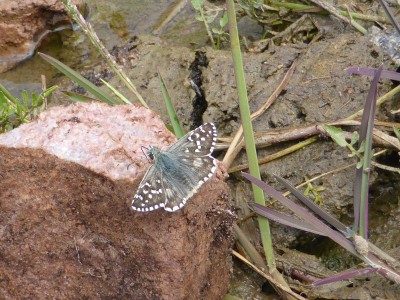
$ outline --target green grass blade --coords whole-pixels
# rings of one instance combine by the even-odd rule
[[[397,138],[400,140],[400,129],[396,127],[393,126],[393,130]]]
[[[0,105],[5,106],[7,105],[8,107],[8,101],[6,97],[2,91],[0,89]]]
[[[360,191],[360,199],[354,199],[354,201],[360,201],[359,210],[360,210],[359,225],[359,233],[363,238],[368,239],[368,218],[369,206],[368,202],[370,169],[371,165],[372,151],[372,140],[376,107],[376,101],[378,93],[378,84],[382,70],[382,65],[375,73],[373,80],[372,80],[370,89],[368,94],[360,127],[360,141],[365,141],[365,148],[362,168],[356,171],[356,175],[355,184],[361,184]]]
[[[14,104],[18,102],[19,100],[12,95],[0,82],[0,90],[8,100],[13,102]]]
[[[25,107],[29,107],[30,103],[27,91],[25,90],[23,90],[21,96],[22,105]]]
[[[149,108],[147,104],[144,100],[141,95],[137,90],[134,84],[118,65],[113,57],[101,42],[96,33],[89,22],[86,22],[85,18],[81,15],[76,5],[69,0],[61,0],[65,6],[66,10],[69,15],[82,29],[83,33],[85,33],[95,48],[102,56],[109,65],[115,74],[120,77],[122,81],[127,87],[138,99],[144,107]]]
[[[168,113],[175,135],[179,138],[185,135],[185,132],[177,115],[173,105],[167,89],[164,81],[160,73],[158,73],[161,87]]]
[[[97,101],[96,99],[83,95],[67,91],[62,91],[65,95],[69,97],[71,101],[78,102],[90,102]]]
[[[111,96],[105,92],[78,73],[56,59],[43,53],[39,53],[40,56],[49,63],[56,68],[66,76],[83,88],[97,99],[111,105],[119,103]]]
[[[117,90],[110,84],[104,80],[103,79],[99,79],[118,97],[122,102],[124,102],[126,104],[132,104],[128,99]]]
[[[234,1],[232,0],[227,0],[227,14],[228,14],[231,48],[237,85],[239,100],[239,105],[243,129],[247,155],[250,173],[257,179],[261,179],[259,168],[251,120],[250,111],[244,72],[242,57],[237,26]],[[271,236],[269,223],[267,219],[262,217],[258,217],[258,221],[260,229],[261,237],[269,271],[273,278],[282,285],[289,289],[291,289],[281,274],[277,271]],[[252,182],[253,192],[256,204],[257,203],[264,205],[265,203],[264,193],[262,189]],[[293,299],[290,296],[286,296],[285,299]]]
[[[52,86],[48,88],[40,94],[40,97],[45,98],[49,97],[57,88],[58,90],[58,86],[56,85],[54,86]]]
[[[245,80],[242,58],[238,34],[235,11],[233,0],[227,1],[229,25],[231,40],[231,47],[238,90],[240,111],[244,133],[247,157],[249,162],[249,166],[250,174],[254,176],[255,178],[260,179],[260,175],[258,162],[250,114],[250,109],[248,103],[247,90]],[[269,223],[267,219],[260,217],[258,219],[263,244],[268,266],[271,270],[276,268],[269,225]],[[261,188],[252,183],[254,197],[256,202],[262,205],[265,204],[264,194]]]

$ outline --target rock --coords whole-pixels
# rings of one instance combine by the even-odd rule
[[[58,29],[61,24],[65,25],[70,23],[64,9],[64,5],[60,1],[38,0],[24,0],[20,1],[0,1],[0,73],[7,71],[23,60],[29,57],[33,54],[35,49],[45,35],[50,32]],[[78,0],[72,0],[76,4],[81,2]]]
[[[150,145],[165,147],[175,139],[155,114],[141,107],[123,105],[112,107],[98,103],[91,103],[52,108],[42,113],[37,120],[0,136],[0,254],[0,294],[6,299],[34,298],[93,299],[222,299],[227,289],[231,267],[230,250],[233,240],[231,228],[234,219],[231,212],[227,186],[220,178],[220,173],[205,183],[195,196],[181,209],[173,213],[160,210],[148,213],[138,213],[130,210],[130,203],[138,184],[149,164],[139,147]]]

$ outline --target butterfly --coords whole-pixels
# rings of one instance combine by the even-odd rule
[[[171,146],[165,152],[156,147],[150,146],[147,152],[147,154],[153,163],[146,172],[133,199],[131,206],[133,210],[144,212],[156,210],[162,207],[167,211],[172,212],[182,208],[186,203],[198,190],[206,181],[212,177],[216,170],[217,166],[217,162],[211,155],[215,147],[217,136],[217,129],[213,123],[206,123],[201,126],[188,133]]]

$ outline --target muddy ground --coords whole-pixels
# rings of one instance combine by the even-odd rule
[[[254,122],[254,129],[258,131],[297,127],[342,119],[361,109],[369,89],[369,78],[345,74],[344,69],[349,66],[364,66],[377,67],[383,62],[386,69],[393,69],[394,65],[376,47],[369,43],[366,37],[349,29],[341,31],[308,45],[282,45],[273,50],[260,53],[244,53],[244,61],[250,104],[253,112],[262,105],[278,85],[292,63],[297,60],[298,65],[289,85],[271,108]],[[168,118],[159,86],[157,70],[162,74],[180,118],[188,129],[210,120],[217,124],[221,136],[229,136],[238,128],[240,120],[236,86],[230,51],[216,50],[206,47],[194,51],[185,47],[173,47],[161,39],[148,37],[137,37],[132,43],[136,44],[132,51],[126,51],[127,45],[117,50],[121,58],[125,58],[127,71],[150,106],[168,122]],[[280,175],[295,184],[352,163],[353,159],[348,157],[349,152],[322,136],[318,142],[280,159],[261,166],[263,177],[267,182],[271,174]],[[397,257],[400,243],[398,229],[400,219],[399,200],[399,176],[379,169],[374,169],[371,178],[371,240]],[[357,265],[358,261],[326,239],[272,223],[273,242],[276,249],[286,253],[299,249],[307,254],[315,255],[313,263],[320,262],[318,273],[322,276]],[[355,169],[349,168],[321,178],[312,184],[326,188],[320,193],[323,200],[322,207],[347,224],[352,224],[352,192]],[[365,299],[369,297],[395,298],[400,289],[375,274],[362,279],[328,288],[307,291],[309,296],[330,299]],[[250,273],[243,264],[235,264],[231,293],[246,299],[264,299],[265,293],[260,292],[263,280]],[[228,179],[234,200],[242,197],[247,201],[252,199],[250,185],[243,180],[239,173],[235,173]],[[394,120],[388,112],[397,107],[394,99],[378,110],[378,119],[383,120]],[[199,100],[190,82],[194,67],[199,71],[201,80],[197,83],[204,97]],[[292,145],[296,141],[259,149],[258,155],[262,157]],[[298,254],[280,258],[288,268],[298,263]],[[398,165],[398,158],[395,153],[379,158],[390,165]],[[383,95],[391,86],[390,82],[382,81],[379,94]],[[94,72],[85,73],[95,77],[103,71],[103,67],[97,66]],[[233,165],[245,163],[245,156],[242,152]],[[198,111],[197,101],[203,101],[205,108],[204,113]],[[256,244],[261,252],[260,242],[257,234],[253,234]],[[111,78],[111,84],[118,85],[119,79]],[[242,209],[240,203],[237,209],[240,218]],[[246,275],[254,280],[248,285]],[[242,187],[245,194],[240,194],[238,187]],[[351,132],[358,128],[345,128]],[[248,220],[251,224],[256,225],[255,220]],[[125,95],[130,93],[121,87]],[[302,265],[306,271],[309,266]],[[275,204],[282,211],[286,210]]]

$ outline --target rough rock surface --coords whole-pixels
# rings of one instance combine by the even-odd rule
[[[154,113],[132,106],[109,107],[103,104],[77,104],[67,107],[55,107],[42,114],[38,120],[0,136],[0,295],[6,299],[83,299],[221,299],[226,292],[231,265],[229,253],[232,242],[231,226],[233,221],[226,184],[218,178],[210,179],[187,204],[184,208],[174,213],[161,210],[149,213],[137,213],[130,210],[129,205],[138,183],[148,164],[138,147],[151,143],[164,147],[174,139]],[[142,124],[148,124],[147,131]]]
[[[0,1],[0,73],[4,72],[14,66],[21,61],[32,55],[35,48],[45,34],[50,31],[55,29],[59,24],[68,22],[68,18],[65,13],[63,4],[59,1],[49,0],[22,0],[17,1]],[[77,5],[81,0],[73,0]]]

